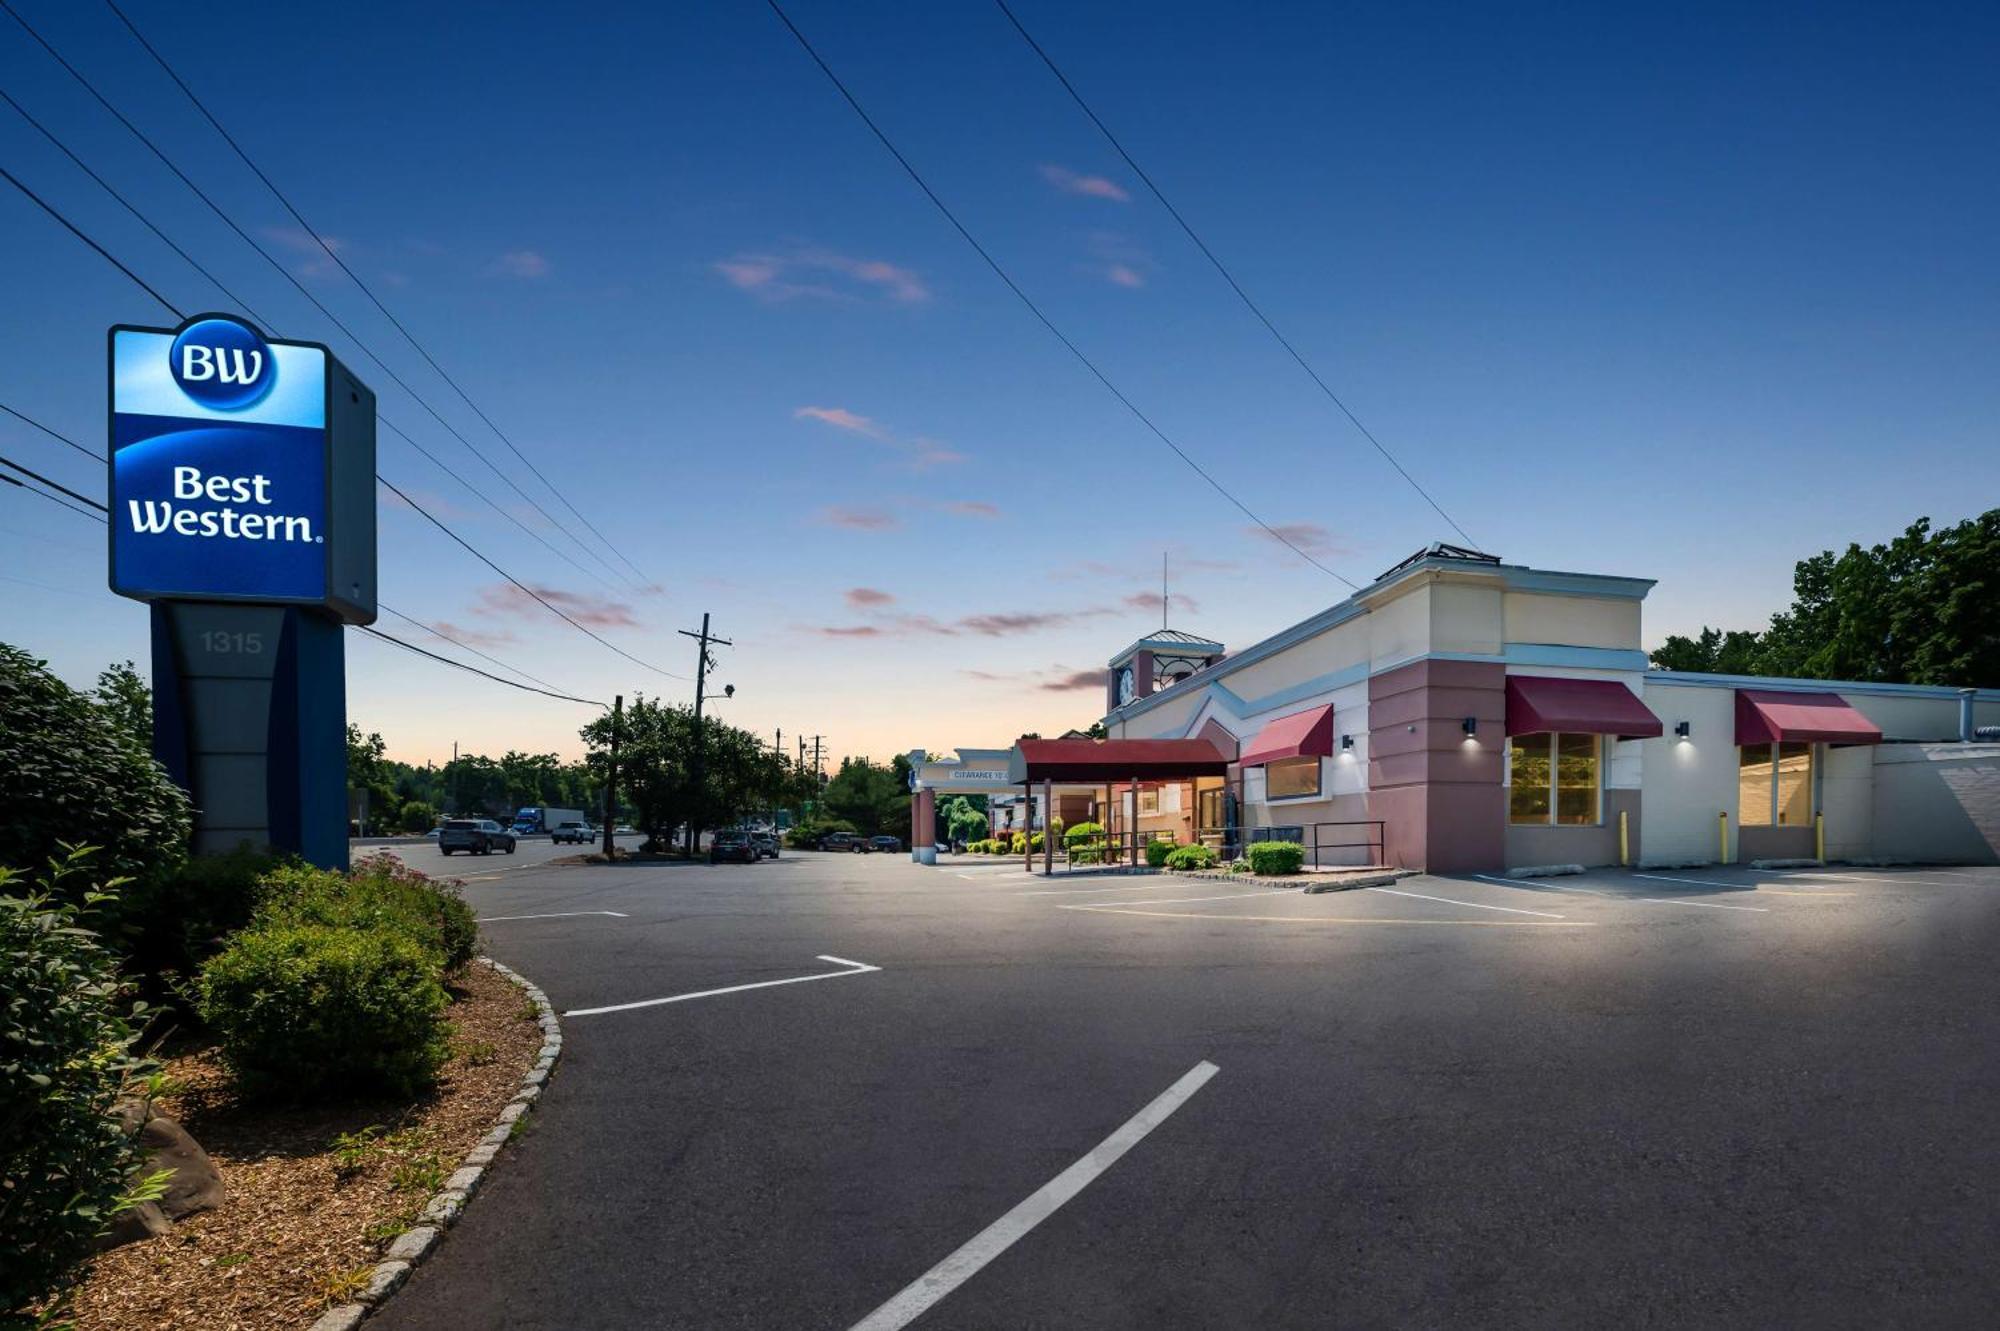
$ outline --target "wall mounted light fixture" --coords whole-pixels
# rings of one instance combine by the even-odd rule
[[[1676,724],[1674,732],[1678,739],[1687,740],[1691,733],[1691,722],[1687,720],[1680,720]]]
[[[1351,751],[1355,745],[1352,734],[1343,734],[1341,737],[1340,746],[1343,751]]]
[[[1476,716],[1467,716],[1463,720],[1462,725],[1463,733],[1469,737],[1477,735],[1478,723]]]

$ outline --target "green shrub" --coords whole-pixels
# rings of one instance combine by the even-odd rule
[[[1104,829],[1102,825],[1086,821],[1068,827],[1063,833],[1065,847],[1074,847],[1082,842],[1101,841],[1104,836]]]
[[[5,791],[6,813],[0,820],[0,864],[31,871],[65,858],[69,845],[93,845],[92,874],[100,881],[127,880],[115,901],[105,902],[97,919],[105,944],[121,955],[130,950],[134,916],[147,914],[151,893],[171,880],[185,859],[190,829],[189,800],[151,757],[148,744],[110,710],[62,683],[40,662],[14,647],[0,643],[0,791]],[[85,891],[78,874],[53,883],[54,892]]]
[[[1145,847],[1146,862],[1151,867],[1158,868],[1167,865],[1170,855],[1177,849],[1174,842],[1162,840],[1151,840]]]
[[[1041,832],[1035,832],[1030,839],[1028,849],[1040,853],[1045,847],[1045,835]]]
[[[386,854],[361,860],[349,874],[300,865],[285,866],[266,874],[262,882],[263,899],[255,916],[260,925],[308,924],[369,930],[384,928],[396,930],[420,944],[447,970],[455,970],[471,960],[477,948],[477,928],[473,913],[454,885],[433,879]]]
[[[1166,867],[1180,871],[1212,868],[1219,858],[1217,852],[1205,843],[1191,843],[1187,845],[1170,848],[1164,859]],[[1148,860],[1152,862],[1152,850],[1161,843],[1148,847]]]
[[[137,1032],[121,1008],[116,959],[84,924],[89,909],[116,904],[86,886],[93,876],[84,872],[87,850],[66,855],[32,886],[0,867],[0,1125],[0,1274],[0,1323],[15,1324],[5,1315],[58,1290],[73,1277],[112,1218],[135,1198],[128,1175],[135,1158],[134,1144],[108,1112],[136,1064],[128,1052]]]
[[[129,966],[145,978],[149,997],[174,1000],[178,980],[194,975],[201,963],[223,946],[228,935],[250,923],[262,893],[261,881],[286,861],[245,845],[225,854],[190,857],[171,878],[159,884],[128,912],[132,949]]]
[[[445,996],[436,956],[402,929],[342,927],[311,923],[260,923],[240,932],[203,969],[200,982],[200,1011],[220,1037],[224,1056],[247,1093],[299,1099],[323,1092],[345,1095],[377,1091],[406,1096],[430,1087],[448,1051]]]
[[[1250,843],[1245,850],[1252,872],[1261,875],[1276,876],[1300,873],[1304,860],[1304,848],[1300,843],[1285,841],[1260,841]]]
[[[412,835],[422,835],[438,825],[439,813],[434,806],[420,799],[410,799],[402,805],[398,818],[398,824],[402,832]]]
[[[1020,831],[1014,831],[1011,837],[1009,849],[1012,855],[1025,855],[1029,849],[1027,833]]]

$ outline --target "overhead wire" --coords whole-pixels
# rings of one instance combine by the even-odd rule
[[[148,134],[133,122],[16,10],[10,0],[0,0],[0,10],[5,12],[101,106],[129,132],[237,236],[250,247],[357,347],[365,356],[511,489],[614,577],[623,579],[606,561],[550,513],[536,499],[446,419],[280,261],[265,248],[163,151]]]
[[[1325,564],[1255,512],[1151,419],[1036,303],[955,214],[863,106],[860,101],[775,0],[765,0],[771,10],[868,129],[950,225],[1053,337],[1136,419],[1206,483],[1270,537],[1285,546],[1311,566],[1357,591],[1361,585]]]
[[[244,148],[114,0],[104,0],[110,10],[249,169],[258,178],[298,224],[451,389],[563,505],[614,554],[642,579],[648,576],[589,520],[462,388],[429,351],[326,240]]]
[[[1142,182],[1243,303],[1335,407],[1447,524],[1469,543],[1477,545],[1471,536],[1348,406],[1259,305],[1136,160],[1004,0],[994,0],[1002,13],[1122,160]]]

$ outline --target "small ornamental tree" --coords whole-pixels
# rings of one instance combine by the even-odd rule
[[[107,943],[122,953],[131,919],[146,913],[155,890],[170,882],[186,858],[191,819],[188,797],[152,758],[148,740],[133,731],[126,711],[101,704],[61,682],[41,662],[12,645],[0,644],[0,792],[5,792],[7,814],[0,818],[0,864],[24,868],[65,860],[69,845],[95,846],[91,876],[101,882],[116,879],[128,884],[99,920],[107,929]],[[55,882],[53,891],[83,890],[80,873]]]
[[[1270,876],[1283,876],[1300,872],[1304,861],[1304,848],[1300,843],[1285,841],[1259,841],[1248,844],[1246,855],[1254,874]]]

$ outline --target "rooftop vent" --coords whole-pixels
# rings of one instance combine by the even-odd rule
[[[1436,542],[1401,561],[1378,576],[1377,581],[1386,579],[1427,559],[1441,559],[1495,566],[1500,564],[1500,557],[1465,547],[1442,542]]]

